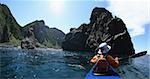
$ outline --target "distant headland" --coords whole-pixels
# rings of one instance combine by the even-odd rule
[[[37,47],[42,47],[57,48],[61,48],[61,42],[63,41],[65,34],[65,33],[60,30],[56,28],[49,28],[49,27],[45,25],[44,20],[37,20],[28,24],[24,26],[20,26],[15,19],[10,10],[5,4],[0,4],[0,44],[2,45],[6,45],[4,46],[9,45],[20,46],[22,44],[27,44],[31,42]],[[32,28],[32,33],[31,31]]]

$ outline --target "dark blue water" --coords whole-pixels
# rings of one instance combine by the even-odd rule
[[[88,70],[87,71],[88,64],[86,64],[89,57],[88,56],[85,52],[75,53],[77,52],[70,52],[58,50],[52,50],[54,49],[48,50],[44,49],[30,50],[23,50],[15,48],[2,48],[4,49],[0,49],[0,73],[0,77],[5,79],[6,78],[11,78],[22,79],[20,78],[29,79],[50,79],[83,79],[85,76]]]
[[[89,53],[85,52],[69,52],[60,50],[50,49],[46,49],[28,50],[24,50],[16,48],[0,48],[0,79],[84,79],[84,78],[90,69],[91,67],[89,63],[87,62],[91,57],[91,55]],[[124,79],[134,79],[132,78],[139,79],[148,79],[149,75],[149,56],[144,56],[133,60],[132,63],[133,64],[124,65],[120,66],[117,70],[120,76]]]

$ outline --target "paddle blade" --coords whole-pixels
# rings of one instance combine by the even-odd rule
[[[132,57],[131,55],[131,58],[134,58],[142,56],[147,54],[147,51],[142,51],[144,52],[140,52],[136,54],[135,53]]]
[[[147,53],[147,51],[142,51],[144,52],[140,52],[131,56],[126,57],[122,58],[119,58],[119,61],[125,60],[129,58],[134,58],[146,55]]]

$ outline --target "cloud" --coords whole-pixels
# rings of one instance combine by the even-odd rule
[[[148,0],[132,0],[134,1],[128,0],[107,0],[109,5],[107,8],[110,12],[115,15],[122,19],[125,23],[128,29],[129,31],[130,29],[130,33],[131,37],[132,37],[144,34],[145,32],[144,25],[150,23],[150,1]]]

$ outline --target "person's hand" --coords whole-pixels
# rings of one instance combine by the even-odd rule
[[[99,55],[98,54],[94,56],[90,61],[91,63],[95,64],[99,58]]]
[[[120,59],[117,57],[115,57],[115,60],[118,61]]]
[[[115,61],[117,65],[116,67],[120,66],[119,65],[119,58],[117,57],[116,56]]]
[[[99,48],[98,53],[98,54],[102,54],[101,50]]]

